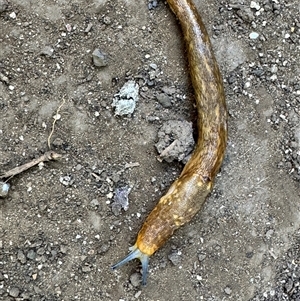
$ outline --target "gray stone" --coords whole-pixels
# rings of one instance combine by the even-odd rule
[[[13,287],[9,290],[9,294],[10,296],[15,298],[19,296],[20,291],[19,288],[15,287]]]
[[[172,105],[171,101],[169,96],[164,93],[160,93],[156,95],[156,98],[159,103],[165,108],[170,108]]]
[[[98,48],[94,50],[92,54],[93,60],[94,65],[98,67],[102,67],[107,66],[108,62],[108,58],[106,53],[103,52]]]
[[[130,81],[126,82],[117,94],[114,95],[112,106],[115,107],[115,115],[119,115],[121,116],[125,115],[129,115],[133,113],[135,109],[136,103],[138,101],[139,97],[139,88],[138,84],[134,81],[130,80]]]
[[[135,287],[138,287],[140,285],[141,281],[141,275],[138,273],[134,273],[130,276],[130,280],[131,284]]]

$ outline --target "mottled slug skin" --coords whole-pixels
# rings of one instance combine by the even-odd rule
[[[166,0],[180,22],[187,48],[187,53],[191,78],[194,89],[198,118],[198,140],[192,156],[184,168],[180,176],[171,186],[167,194],[163,196],[148,217],[139,232],[135,246],[143,253],[149,256],[162,246],[177,228],[190,221],[193,216],[199,211],[212,189],[214,179],[223,161],[227,139],[227,115],[222,78],[213,52],[209,37],[202,21],[194,5],[191,0]]]

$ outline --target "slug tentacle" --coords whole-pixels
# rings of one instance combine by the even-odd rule
[[[142,264],[142,285],[146,285],[147,279],[148,270],[149,262],[149,256],[141,251],[140,250],[135,244],[134,246],[130,248],[131,251],[127,256],[111,267],[112,270],[114,270],[122,266],[128,262],[136,258],[140,260]]]

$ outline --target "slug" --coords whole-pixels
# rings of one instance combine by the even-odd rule
[[[166,0],[181,24],[186,45],[191,79],[194,90],[198,118],[197,123],[198,137],[194,151],[190,159],[185,166],[179,177],[171,186],[166,194],[160,198],[159,202],[146,219],[139,232],[135,243],[127,257],[111,267],[113,270],[136,258],[140,259],[142,266],[142,284],[146,285],[149,257],[163,245],[176,229],[190,221],[195,214],[200,210],[208,194],[212,191],[214,179],[223,161],[227,140],[227,113],[225,101],[225,96],[222,79],[217,62],[214,55],[209,37],[201,18],[192,0]]]

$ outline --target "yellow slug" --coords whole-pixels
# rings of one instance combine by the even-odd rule
[[[170,7],[180,21],[187,49],[190,73],[194,91],[198,116],[197,128],[198,132],[198,138],[194,152],[179,177],[171,186],[168,191],[159,201],[147,218],[139,232],[136,242],[128,256],[113,266],[112,269],[116,269],[134,258],[140,259],[142,266],[142,284],[146,284],[149,257],[162,246],[177,228],[190,221],[193,216],[200,210],[208,194],[212,191],[214,179],[223,161],[227,139],[227,115],[222,78],[212,48],[208,34],[192,0],[167,0]]]

